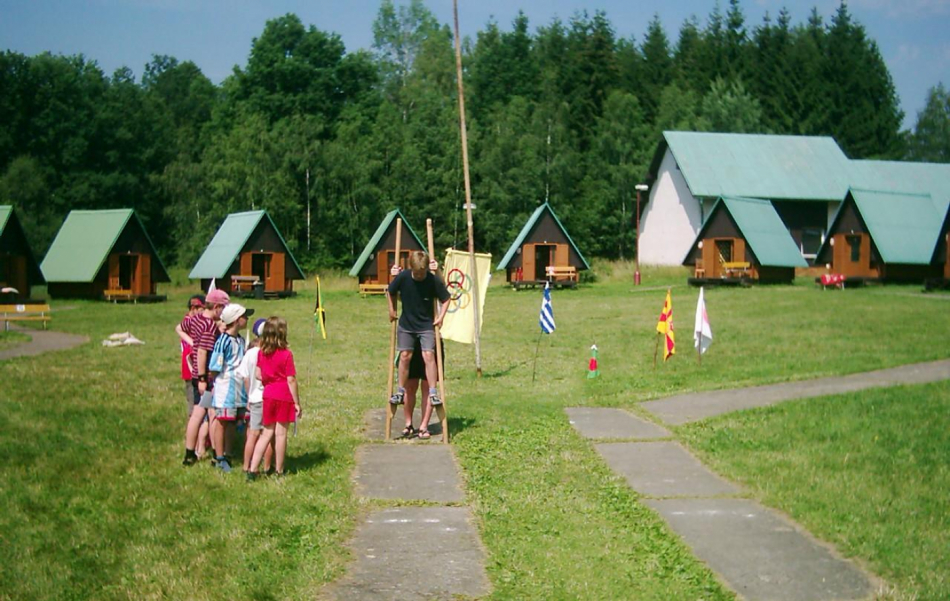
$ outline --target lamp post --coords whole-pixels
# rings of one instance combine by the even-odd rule
[[[648,186],[644,184],[638,184],[635,186],[637,203],[636,210],[636,226],[635,255],[635,268],[634,281],[635,285],[640,285],[641,281],[639,266],[640,252],[639,253],[640,233],[640,213],[641,193],[648,190]]]

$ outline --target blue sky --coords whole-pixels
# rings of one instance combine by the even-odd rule
[[[217,84],[230,73],[233,66],[245,64],[253,37],[259,35],[268,19],[290,12],[297,14],[303,22],[340,35],[349,50],[371,47],[372,37],[371,25],[378,11],[379,0],[0,0],[0,47],[30,55],[45,51],[66,54],[82,54],[98,63],[108,75],[121,66],[128,66],[139,77],[152,54],[166,54],[195,63]],[[912,127],[925,102],[927,90],[940,82],[950,87],[950,0],[850,0],[848,9],[878,43],[894,80],[905,115],[904,127]],[[492,17],[506,30],[520,9],[528,16],[532,30],[558,17],[567,22],[577,11],[605,11],[618,37],[642,39],[651,16],[658,13],[673,43],[684,20],[695,14],[703,25],[716,0],[681,0],[674,2],[630,0],[458,0],[462,35],[474,36]],[[748,30],[761,23],[766,11],[774,17],[783,5],[789,9],[794,24],[805,21],[812,7],[816,7],[827,23],[838,6],[838,0],[742,0]],[[425,0],[428,6],[442,23],[452,23],[452,0]],[[724,12],[729,0],[720,1]]]

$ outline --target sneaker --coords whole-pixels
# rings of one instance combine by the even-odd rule
[[[430,395],[429,400],[432,406],[441,406],[443,403],[441,399],[438,395]]]
[[[230,473],[232,469],[229,462],[228,462],[227,458],[223,456],[217,459],[216,467],[225,473]]]
[[[389,402],[393,405],[400,405],[404,403],[404,392],[395,392],[390,398]]]
[[[184,466],[191,466],[195,464],[198,460],[197,456],[194,451],[186,450],[184,458],[182,464]]]
[[[258,474],[255,472],[247,471],[249,472],[245,472],[247,482],[254,482],[258,479]]]

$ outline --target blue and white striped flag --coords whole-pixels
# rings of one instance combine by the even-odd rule
[[[542,332],[548,334],[552,333],[556,329],[551,299],[549,283],[546,283],[543,295],[540,314],[539,318],[539,322]]]

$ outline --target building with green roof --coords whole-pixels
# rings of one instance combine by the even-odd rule
[[[168,274],[140,219],[132,209],[115,209],[111,210],[75,210],[70,212],[56,236],[41,265],[41,269],[48,285],[49,294],[54,297],[100,298],[121,295],[127,298],[142,300],[165,300],[156,295],[156,283],[170,281]]]
[[[505,270],[507,281],[511,283],[535,283],[548,281],[548,268],[574,268],[575,273],[591,268],[589,264],[550,205],[546,202],[536,208],[528,219],[495,270]]]
[[[9,300],[29,299],[31,286],[45,284],[44,279],[38,263],[28,242],[25,232],[13,206],[0,205],[0,289],[13,289],[17,292],[0,293],[0,299]]]
[[[833,219],[828,238],[818,251],[818,263],[829,265],[832,273],[844,275],[847,279],[918,282],[941,276],[944,269],[934,261],[946,216],[947,206],[941,202],[935,203],[929,193],[913,193],[851,188]]]
[[[695,267],[696,283],[726,279],[735,279],[768,283],[790,283],[795,277],[795,268],[808,267],[806,262],[771,202],[761,199],[724,196],[718,199],[696,237],[682,264]]]
[[[349,272],[349,275],[357,277],[360,284],[378,285],[387,284],[390,280],[389,270],[395,262],[396,220],[401,219],[404,226],[400,238],[400,251],[401,261],[404,266],[410,251],[425,250],[423,243],[413,230],[398,208],[387,213],[366,245]]]
[[[941,226],[937,244],[934,254],[932,264],[942,270],[943,280],[950,283],[950,207],[948,207],[942,226]]]
[[[848,159],[832,137],[741,134],[666,131],[658,144],[646,179],[650,187],[647,200],[641,209],[640,263],[670,265],[679,265],[720,196],[757,198],[770,201],[804,257],[810,261],[816,259],[818,250],[825,241],[832,222],[850,187],[872,190],[896,190],[916,194],[929,194],[938,209],[950,204],[950,165],[940,164]]]
[[[189,278],[200,280],[201,290],[207,290],[213,278],[216,287],[237,294],[255,292],[254,282],[263,284],[262,291],[266,296],[283,297],[293,295],[293,281],[305,279],[305,275],[276,226],[265,210],[229,214],[189,274]]]

